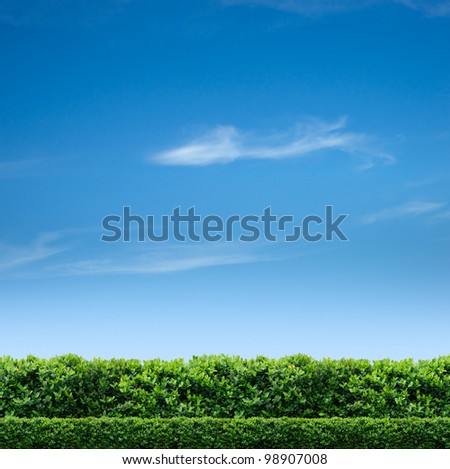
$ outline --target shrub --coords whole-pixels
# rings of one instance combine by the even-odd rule
[[[64,418],[109,417],[171,418],[176,417],[214,417],[218,418],[283,417],[313,418],[348,417],[396,418],[417,417],[450,417],[450,356],[416,363],[411,360],[394,361],[386,360],[373,361],[348,359],[338,360],[315,360],[304,355],[297,355],[276,359],[261,357],[252,359],[224,356],[209,356],[195,357],[188,362],[182,360],[164,361],[157,359],[145,361],[117,359],[109,360],[96,359],[89,361],[73,354],[49,359],[40,359],[31,356],[25,359],[0,358],[0,416]]]
[[[197,418],[152,419],[122,418],[49,419],[43,418],[22,419],[11,417],[0,420],[0,448],[53,448],[68,449],[68,448],[153,449],[176,448],[180,449],[199,448],[273,448],[293,449],[304,448],[318,449],[365,448],[420,448],[425,449],[450,448],[450,418],[373,419],[369,418],[332,419],[260,418],[238,419]]]

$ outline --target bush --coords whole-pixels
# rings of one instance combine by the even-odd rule
[[[12,417],[0,420],[0,447],[29,449],[54,448],[66,449],[70,448],[149,449],[158,449],[175,448],[181,449],[202,448],[273,448],[293,449],[306,448],[316,449],[367,448],[420,448],[425,449],[450,448],[450,418],[373,419],[369,418],[333,419],[302,419],[288,418],[270,419],[260,418],[238,419],[195,418],[154,419],[122,418],[50,419],[44,418],[20,419]]]
[[[186,363],[182,360],[164,361],[158,359],[145,361],[117,359],[109,360],[96,359],[89,361],[73,354],[49,359],[40,359],[31,356],[26,359],[15,359],[8,357],[0,358],[0,416],[66,418],[103,417],[138,417],[142,418],[203,417],[230,418],[271,417],[323,418],[340,417],[404,418],[409,417],[450,417],[450,356],[416,363],[411,360],[394,361],[386,360],[373,361],[348,359],[338,360],[325,359],[318,361],[304,355],[298,355],[277,359],[259,357],[252,359],[224,356],[209,356],[195,357]]]

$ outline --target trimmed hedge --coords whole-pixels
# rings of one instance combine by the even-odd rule
[[[40,418],[28,419],[6,418],[0,420],[0,448],[40,449],[44,448],[59,449],[79,448],[138,449],[161,449],[224,448],[297,449],[301,448],[322,449],[365,448],[420,448],[425,449],[450,448],[450,418],[422,419],[418,418],[402,419],[380,419],[362,418],[340,419],[301,419],[289,418],[269,419],[261,418],[239,419],[195,418],[155,419],[123,418],[52,419]]]
[[[0,358],[0,416],[65,418],[102,417],[137,417],[146,418],[199,417],[236,418],[265,417],[300,417],[304,418],[357,417],[390,418],[423,417],[450,417],[450,356],[415,363],[411,360],[394,361],[386,360],[373,361],[348,359],[338,360],[315,360],[302,354],[276,359],[261,357],[254,359],[224,356],[209,356],[195,357],[188,362],[182,360],[164,361],[157,359],[145,361],[117,359],[108,360],[96,359],[89,361],[73,354],[49,359],[40,359],[32,356],[21,360],[8,357]]]

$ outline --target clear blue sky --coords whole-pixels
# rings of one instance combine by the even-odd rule
[[[450,1],[349,1],[301,0],[89,1],[5,0],[0,5],[0,195],[2,213],[0,239],[0,355],[49,357],[69,353],[90,357],[170,358],[223,353],[248,357],[303,353],[318,358],[430,358],[450,353]],[[332,205],[336,214],[349,214],[342,227],[350,241],[292,242],[143,242],[102,242],[102,218],[130,206],[135,214],[160,217],[178,207],[185,211],[192,206],[201,216],[260,215],[268,205],[279,216],[323,215],[325,206]]]

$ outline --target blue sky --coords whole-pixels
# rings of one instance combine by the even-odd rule
[[[4,1],[0,7],[0,192],[1,196],[0,273],[1,355],[48,357],[72,352],[86,357],[183,358],[204,354],[277,357],[300,352],[318,358],[429,358],[449,354],[450,306],[450,60],[450,1],[416,1],[202,0],[190,1]],[[269,205],[275,215],[292,215],[297,221],[308,215],[323,216],[326,205],[332,205],[335,213],[349,215],[342,225],[349,241],[247,242],[138,242],[135,233],[130,242],[101,242],[103,216],[122,213],[124,205],[142,217],[170,215],[177,206],[185,213],[191,206],[202,216],[260,215]]]

